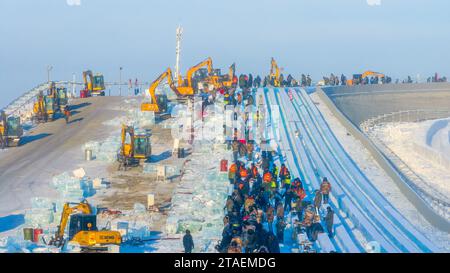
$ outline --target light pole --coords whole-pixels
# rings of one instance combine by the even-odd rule
[[[122,73],[123,67],[120,67],[119,78],[119,94],[121,97],[121,93],[122,89],[121,87],[122,81]]]
[[[49,66],[48,64],[47,69],[48,82],[50,82],[50,72],[53,68],[50,64]]]

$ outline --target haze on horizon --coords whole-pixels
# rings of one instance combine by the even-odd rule
[[[415,0],[253,0],[242,1],[174,0],[169,1],[139,0],[1,0],[0,5],[0,74],[1,89],[0,107],[4,106],[24,92],[47,80],[46,65],[52,65],[51,78],[57,80],[71,80],[73,72],[80,82],[82,70],[89,69],[104,73],[106,81],[119,81],[119,67],[123,67],[123,80],[137,78],[141,81],[152,81],[167,67],[175,67],[175,29],[179,24],[184,28],[181,61],[182,71],[211,55],[215,67],[225,70],[235,61],[238,72],[266,75],[270,67],[270,57],[275,57],[285,74],[290,73],[297,79],[301,73],[309,74],[316,80],[329,73],[349,75],[369,69],[383,72],[393,77],[402,79],[409,75],[415,78],[418,74],[423,81],[435,72],[450,76],[450,35],[448,31],[450,24],[450,1],[440,0],[423,1]]]

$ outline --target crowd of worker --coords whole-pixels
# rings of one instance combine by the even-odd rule
[[[229,181],[233,188],[232,194],[228,196],[224,209],[225,215],[223,222],[224,226],[222,234],[222,238],[216,247],[217,251],[224,253],[247,253],[260,252],[275,253],[280,252],[280,247],[287,243],[294,248],[308,242],[312,252],[311,244],[317,239],[319,233],[327,232],[329,236],[333,237],[333,222],[334,212],[328,204],[332,184],[324,177],[320,188],[313,193],[306,192],[303,182],[299,177],[292,177],[288,167],[283,163],[276,164],[277,152],[266,148],[258,147],[254,141],[248,138],[249,134],[246,132],[243,137],[239,137],[236,128],[228,142],[233,154],[233,162],[229,165],[228,175]],[[236,110],[233,118],[237,119],[237,115],[242,115],[243,121],[248,122],[248,114],[237,109],[245,105],[255,104],[254,95],[248,89],[257,78],[253,79],[251,75],[243,75],[239,81],[239,85],[243,87],[243,92],[227,92],[228,98],[228,105],[233,105]],[[292,235],[290,239],[284,236],[288,234]]]

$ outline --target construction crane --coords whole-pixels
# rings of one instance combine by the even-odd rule
[[[186,77],[183,79],[180,74],[179,76],[178,74],[178,84],[176,88],[178,93],[183,96],[191,96],[195,94],[195,90],[198,88],[194,88],[193,83],[193,76],[195,72],[206,66],[207,68],[208,74],[211,74],[213,69],[212,66],[212,60],[209,56],[207,59],[190,68],[187,72]]]
[[[96,217],[89,203],[85,200],[79,203],[65,203],[62,212],[60,223],[54,237],[50,240],[49,244],[54,246],[61,247],[65,244],[65,240],[64,235],[67,224],[69,223],[69,236],[68,238],[69,242],[78,244],[84,250],[104,250],[106,245],[121,245],[121,235],[118,231],[104,230],[98,230],[96,223]]]
[[[105,96],[105,89],[104,78],[102,74],[100,73],[96,73],[95,76],[91,70],[88,70],[83,72],[84,89],[80,91],[80,97],[83,98],[93,96]],[[89,80],[88,82],[88,78],[89,76]]]
[[[15,147],[20,144],[20,140],[23,134],[23,129],[20,122],[20,118],[12,116],[7,117],[4,111],[0,111],[0,147],[3,149],[7,147]]]
[[[141,104],[141,111],[151,111],[157,113],[159,113],[167,111],[167,95],[162,95],[156,96],[155,92],[157,87],[160,85],[163,80],[167,78],[168,83],[171,89],[176,91],[177,95],[179,93],[174,84],[171,68],[167,68],[157,79],[152,82],[149,89],[149,93],[151,98],[151,103],[145,103],[145,102]]]
[[[275,87],[279,87],[281,86],[280,77],[280,70],[274,58],[272,56],[271,63],[271,67],[269,77],[269,82]]]
[[[125,171],[128,166],[139,165],[140,162],[148,159],[151,155],[151,147],[150,134],[146,132],[142,134],[135,134],[134,127],[123,124],[121,134],[121,147],[118,154],[117,158],[119,162],[119,169],[124,168]],[[129,142],[127,142],[127,134],[129,137]]]

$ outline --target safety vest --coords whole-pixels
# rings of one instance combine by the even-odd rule
[[[246,178],[248,174],[246,169],[242,169],[240,172],[240,176],[243,178]]]
[[[237,168],[236,164],[233,163],[230,167],[230,172],[235,173],[236,173],[237,169]]]
[[[263,176],[263,181],[266,183],[270,183],[272,180],[272,174],[271,176],[270,172],[266,172]]]
[[[275,166],[274,170],[273,173],[274,171],[274,176],[278,176],[278,167]]]
[[[273,180],[272,179],[271,186],[272,188],[276,188],[276,182]]]
[[[289,176],[285,178],[284,181],[285,184],[290,185],[291,184],[291,180]]]

